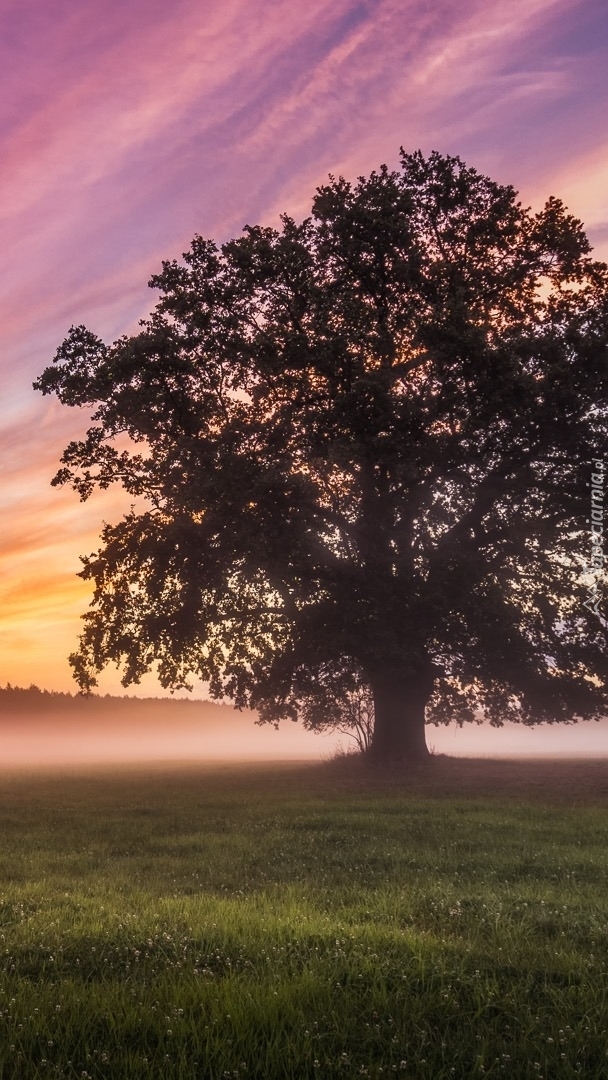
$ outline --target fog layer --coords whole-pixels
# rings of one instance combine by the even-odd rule
[[[268,725],[257,725],[254,712],[238,712],[228,705],[196,701],[100,697],[87,699],[43,692],[0,689],[0,767],[40,767],[56,765],[162,761],[241,761],[321,759],[354,744],[345,736],[314,733],[286,720],[277,730]],[[434,753],[473,757],[552,756],[608,757],[608,721],[565,725],[543,725],[534,729],[508,723],[501,730],[482,725],[427,727],[427,742]]]

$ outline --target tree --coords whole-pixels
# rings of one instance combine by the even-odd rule
[[[354,184],[333,177],[315,193],[311,216],[299,224],[285,214],[279,230],[255,226],[221,247],[197,236],[180,263],[167,261],[149,284],[161,292],[157,307],[138,333],[107,346],[84,327],[74,327],[35,386],[66,404],[96,409],[87,437],[68,446],[54,484],[71,483],[82,498],[117,481],[134,497],[145,496],[147,508],[103,529],[101,549],[82,563],[96,590],[73,666],[80,687],[88,691],[106,663],[121,662],[127,686],[155,665],[164,687],[184,687],[192,674],[210,683],[210,693],[258,710],[262,720],[321,718],[361,686],[373,694],[375,720],[371,752],[381,760],[426,756],[425,723],[473,720],[479,708],[492,724],[597,718],[606,706],[607,631],[599,609],[585,608],[590,478],[600,470],[607,425],[608,267],[592,260],[582,225],[553,197],[536,215],[521,205],[513,188],[499,185],[454,157],[402,152],[399,171],[382,168]]]
[[[367,754],[371,750],[374,728],[374,702],[370,687],[362,681],[357,681],[350,690],[344,691],[340,694],[323,692],[311,697],[306,701],[302,710],[302,717],[305,728],[319,732],[326,731],[343,735],[352,740],[350,747],[355,746],[360,753]]]

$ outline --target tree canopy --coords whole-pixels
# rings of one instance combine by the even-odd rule
[[[310,216],[300,223],[283,214],[280,229],[256,226],[222,246],[197,236],[181,262],[167,261],[149,283],[161,299],[139,331],[108,346],[83,326],[74,327],[35,386],[66,404],[95,410],[87,436],[67,446],[55,484],[71,483],[82,498],[116,481],[147,507],[103,528],[100,551],[84,559],[82,575],[96,586],[78,650],[71,658],[77,682],[87,691],[108,662],[123,664],[125,686],[156,666],[163,687],[184,687],[192,676],[209,682],[211,694],[258,710],[262,720],[300,719],[312,726],[329,722],[352,693],[371,692],[376,716],[372,749],[380,758],[425,754],[424,723],[472,720],[480,709],[493,724],[598,717],[607,706],[606,622],[587,606],[583,569],[589,561],[589,482],[601,467],[607,427],[608,267],[592,259],[582,225],[553,197],[538,214],[523,206],[512,187],[499,185],[454,157],[402,152],[398,171],[383,167],[353,184],[340,177],[317,189]]]

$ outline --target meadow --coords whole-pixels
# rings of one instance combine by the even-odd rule
[[[3,774],[0,780],[0,1077],[4,1080],[63,1077],[90,1080],[298,1080],[359,1077],[464,1080],[504,1077],[549,1080],[608,1078],[608,763],[453,761],[439,758],[409,777],[366,774],[356,760],[308,764],[196,766]]]

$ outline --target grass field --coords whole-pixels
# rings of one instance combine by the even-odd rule
[[[442,1080],[502,1077],[554,1080],[608,1078],[608,763],[467,762],[439,759],[411,778],[364,777],[357,762],[267,767],[164,768],[115,773],[6,775],[1,779],[0,896],[0,1077],[4,1080],[61,1077],[101,1080],[254,1078],[261,1080],[400,1076]]]

